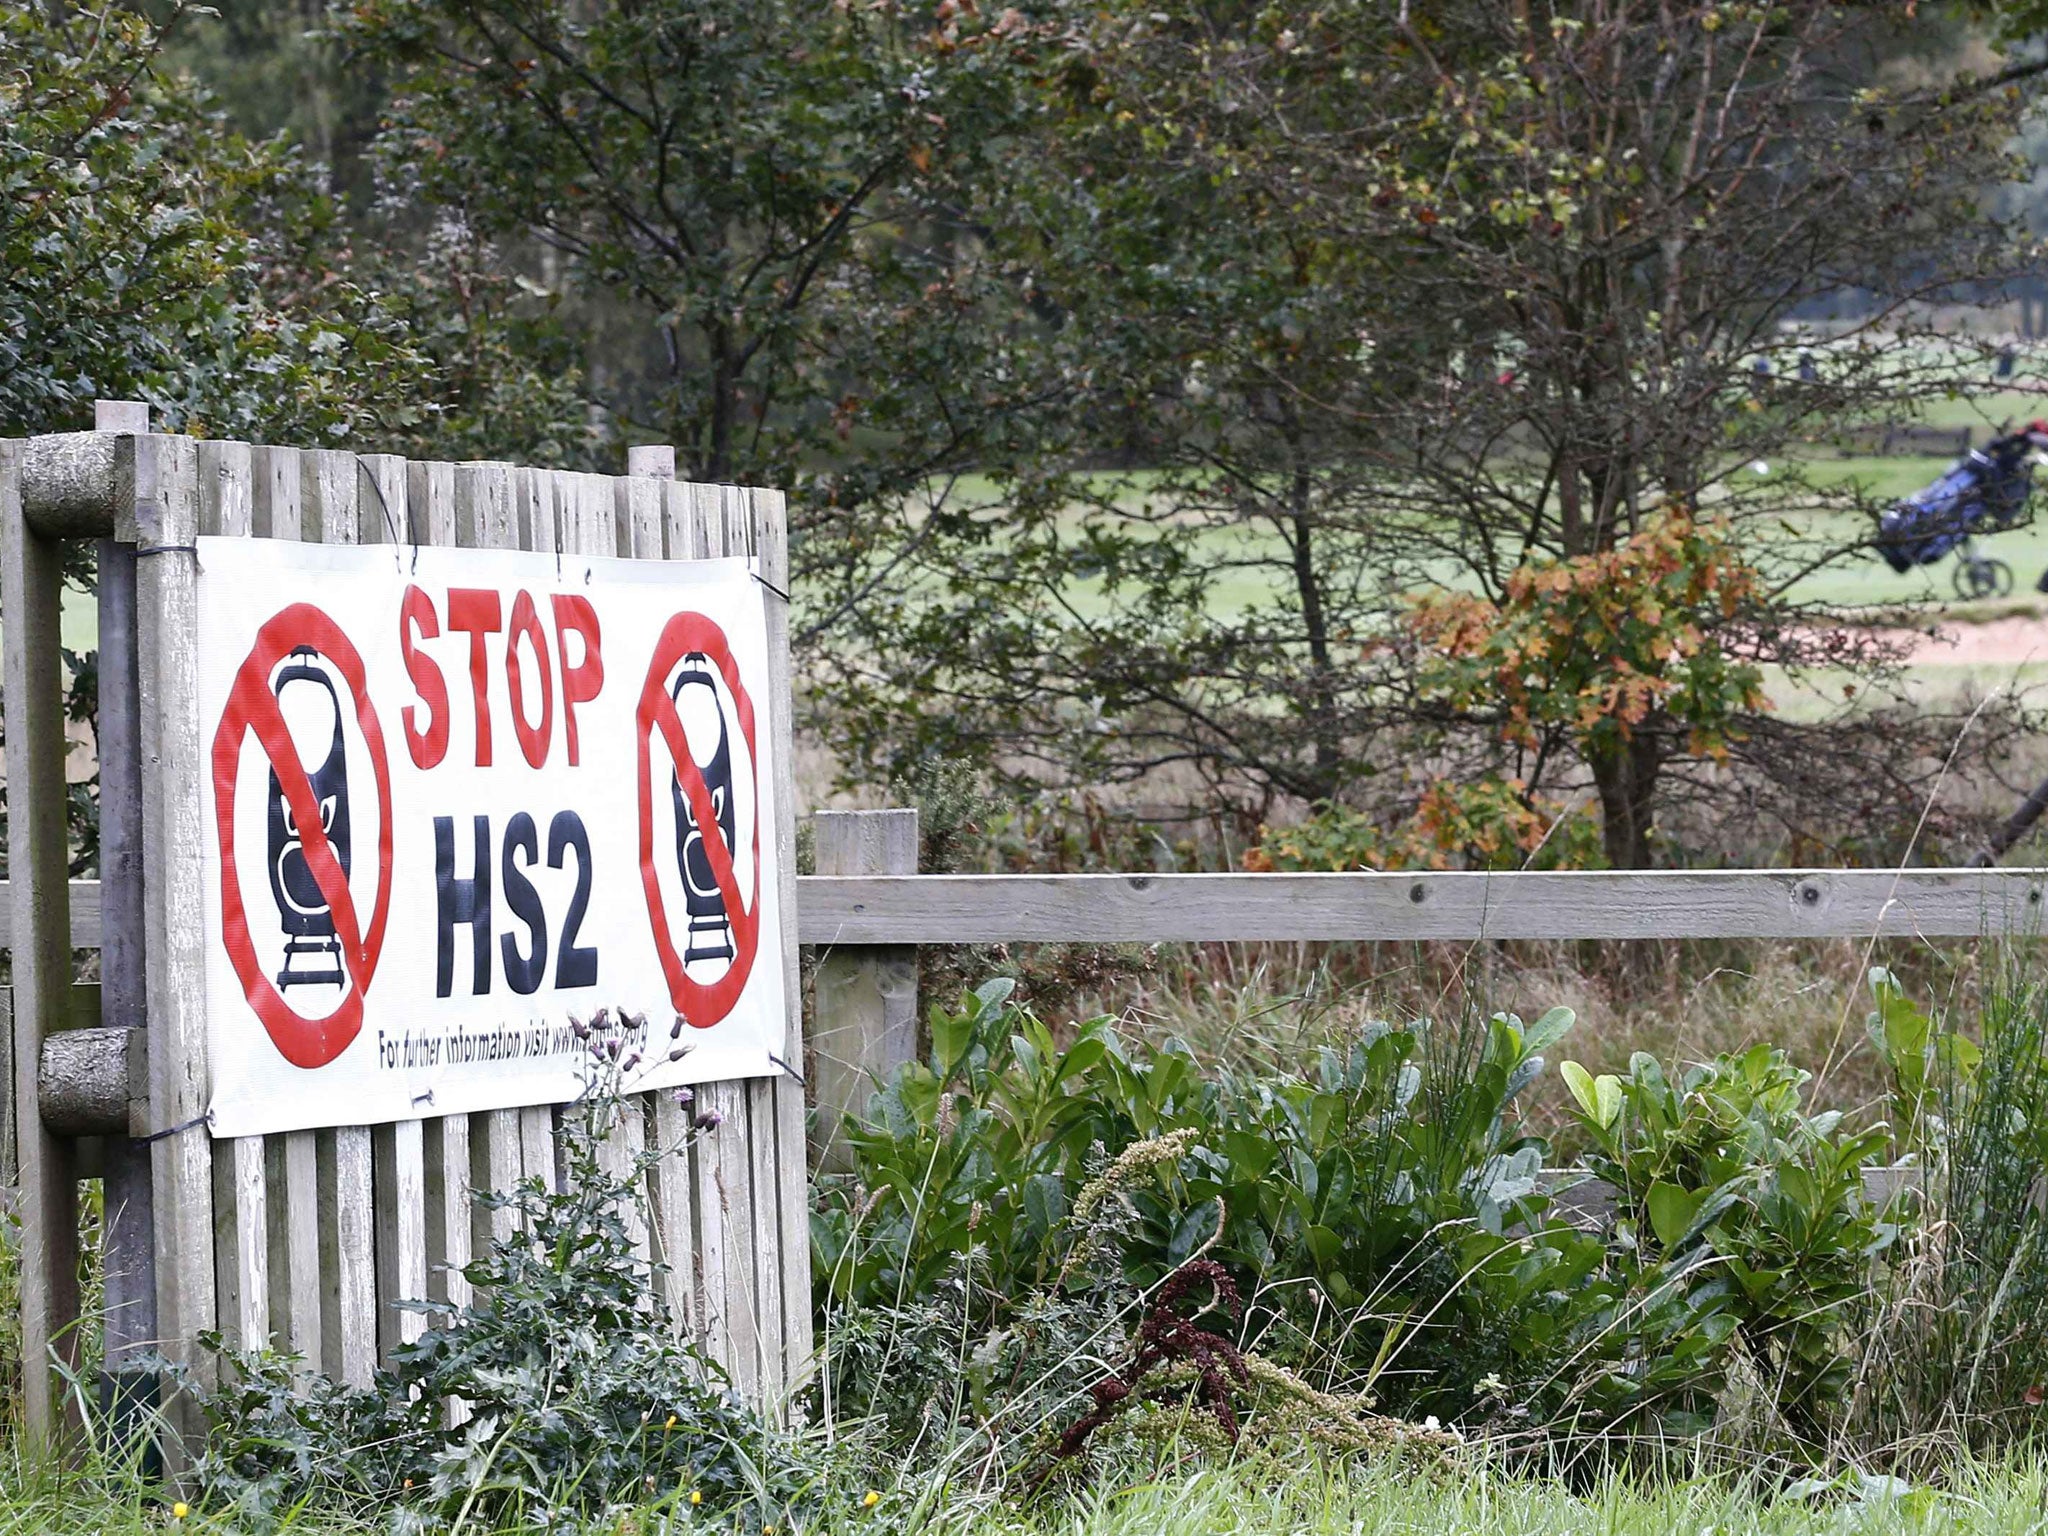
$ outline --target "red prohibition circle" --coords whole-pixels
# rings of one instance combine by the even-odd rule
[[[754,711],[724,632],[705,615],[686,612],[671,617],[658,640],[637,709],[639,860],[655,945],[675,1008],[692,1027],[710,1028],[731,1012],[744,988],[758,948],[760,905],[760,803],[758,791],[753,800],[753,825],[746,830],[752,843],[753,906],[741,904],[734,872],[734,854],[717,835],[718,818],[702,773],[693,756],[668,689],[668,674],[686,654],[701,653],[716,666],[731,692],[751,771],[759,778]],[[731,924],[735,954],[718,980],[703,984],[688,977],[673,940],[655,864],[651,745],[657,730],[672,757]]]
[[[224,943],[248,1001],[278,1050],[293,1065],[311,1070],[331,1062],[347,1048],[361,1028],[365,995],[380,956],[388,916],[393,867],[391,782],[383,735],[367,692],[365,668],[356,648],[329,615],[308,603],[287,606],[262,626],[234,681],[213,742],[212,772],[221,863],[221,891]],[[244,737],[252,733],[274,769],[298,829],[307,868],[328,905],[352,986],[333,1012],[311,1020],[291,1009],[262,967],[251,938],[236,865],[234,810]],[[376,781],[379,807],[378,882],[368,929],[361,927],[351,891],[326,834],[306,769],[300,762],[269,681],[279,660],[300,646],[310,646],[336,667],[349,687]]]

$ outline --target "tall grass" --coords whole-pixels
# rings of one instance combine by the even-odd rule
[[[1952,1066],[1936,1072],[1920,1122],[1906,1135],[1906,1151],[1920,1164],[1919,1219],[1906,1226],[1900,1254],[1888,1268],[1858,1381],[1858,1413],[1866,1437],[1892,1437],[1915,1463],[1938,1459],[1957,1443],[1992,1444],[2029,1432],[2041,1417],[2048,1388],[2048,1097],[2048,974],[2009,953],[1989,974],[1973,1032],[1983,1057],[1970,1069]]]

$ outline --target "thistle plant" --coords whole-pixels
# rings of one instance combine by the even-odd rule
[[[603,1009],[573,1025],[585,1048],[583,1091],[561,1116],[558,1140],[560,1187],[536,1175],[505,1191],[478,1193],[481,1207],[510,1214],[509,1232],[462,1270],[474,1293],[467,1304],[404,1303],[429,1315],[423,1336],[397,1349],[367,1389],[307,1377],[288,1354],[222,1352],[222,1386],[204,1399],[211,1429],[197,1468],[204,1510],[227,1508],[249,1524],[272,1524],[309,1499],[386,1512],[398,1529],[433,1530],[475,1521],[563,1529],[629,1506],[671,1506],[777,1524],[810,1479],[796,1441],[767,1423],[729,1388],[721,1371],[661,1310],[663,1266],[642,1252],[645,1213],[634,1218],[644,1175],[665,1156],[687,1155],[688,1147],[654,1147],[621,1163],[607,1153],[615,1129],[644,1108],[633,1092],[657,1052],[670,1059],[686,1051],[680,1019],[664,1043],[650,1040],[645,1016]],[[699,1115],[689,1137],[708,1127]]]

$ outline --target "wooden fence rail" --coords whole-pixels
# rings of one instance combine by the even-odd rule
[[[799,880],[799,934],[806,944],[843,945],[1049,942],[1338,941],[2037,936],[2041,929],[2048,870],[1916,869],[1912,870],[1658,871],[1641,872],[1228,874],[812,877]]]
[[[2048,931],[2048,869],[1946,869],[1465,873],[957,875],[816,875],[797,878],[798,939],[810,947],[1060,942],[1186,942],[1898,937],[2039,937]],[[70,883],[73,946],[94,950],[100,943],[100,883],[84,879]],[[0,880],[0,948],[7,948],[8,883]],[[819,821],[905,815],[900,812],[829,812]]]

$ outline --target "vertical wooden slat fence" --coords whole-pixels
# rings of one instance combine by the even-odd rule
[[[142,762],[141,853],[146,889],[147,1101],[136,1117],[151,1141],[156,1308],[164,1353],[205,1375],[198,1334],[215,1327],[239,1347],[268,1342],[303,1354],[309,1370],[366,1383],[379,1357],[422,1331],[425,1319],[398,1303],[428,1298],[459,1306],[470,1294],[460,1268],[489,1240],[510,1235],[509,1213],[475,1209],[471,1189],[508,1190],[524,1178],[558,1185],[560,1110],[547,1106],[418,1119],[214,1142],[203,1125],[208,1083],[204,1029],[195,537],[201,534],[339,543],[430,544],[674,561],[747,555],[771,592],[787,584],[783,499],[774,493],[675,482],[672,452],[635,450],[628,477],[184,439],[126,431],[0,444],[0,564],[4,562],[14,1011],[7,1052],[8,1173],[23,1230],[27,1429],[40,1444],[56,1433],[51,1347],[62,1357],[75,1320],[76,1181],[70,1142],[47,1131],[35,1111],[41,1039],[69,1022],[72,933],[65,865],[58,561],[62,537],[106,533],[135,547]],[[640,1096],[604,1151],[609,1165],[628,1168],[652,1144],[660,1153],[632,1221],[643,1249],[667,1266],[662,1298],[670,1326],[699,1340],[742,1390],[778,1409],[811,1352],[804,1101],[795,1073],[701,1087],[687,1108],[669,1094]],[[783,1059],[799,1064],[789,678],[784,599],[771,595],[769,734],[774,744],[790,1018]],[[37,459],[62,471],[34,484]]]

